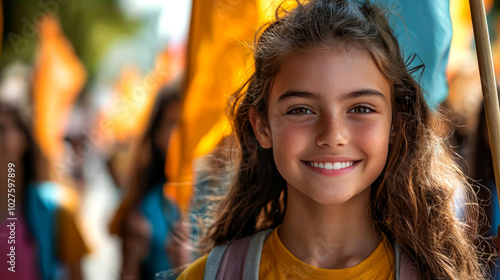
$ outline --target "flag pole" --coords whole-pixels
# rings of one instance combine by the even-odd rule
[[[492,56],[486,18],[486,14],[483,0],[469,0],[475,41],[477,55],[484,101],[489,139],[493,162],[494,173],[495,177],[497,192],[497,196],[500,202],[500,112],[494,72]]]

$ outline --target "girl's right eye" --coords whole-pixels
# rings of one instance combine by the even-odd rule
[[[307,108],[303,107],[297,107],[287,112],[287,114],[296,115],[308,114],[312,114],[313,112]]]

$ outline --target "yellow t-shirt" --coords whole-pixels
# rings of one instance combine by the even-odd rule
[[[354,279],[358,280],[365,279],[394,279],[394,254],[392,246],[385,236],[384,239],[369,257],[354,267],[342,269],[322,269],[311,266],[298,259],[289,252],[281,242],[275,229],[266,240],[263,247],[259,275],[259,279],[336,279],[340,280],[349,279]],[[205,255],[187,267],[177,279],[184,280],[202,280],[208,255]]]

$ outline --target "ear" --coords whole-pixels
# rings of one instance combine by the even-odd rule
[[[251,123],[253,130],[257,140],[262,148],[267,149],[271,148],[272,146],[272,141],[271,132],[267,122],[256,110],[252,108],[249,112],[249,119]]]

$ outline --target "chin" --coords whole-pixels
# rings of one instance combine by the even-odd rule
[[[369,196],[370,188],[369,186],[368,188],[356,191],[356,190],[351,188],[345,189],[320,189],[311,192],[311,188],[307,191],[302,192],[299,190],[302,194],[310,199],[315,202],[324,206],[328,206],[341,205],[346,203],[351,202],[368,199],[365,195]]]
[[[348,196],[344,195],[337,195],[333,196],[324,196],[310,197],[312,200],[321,205],[326,206],[341,205],[349,201],[353,196],[349,195]]]

